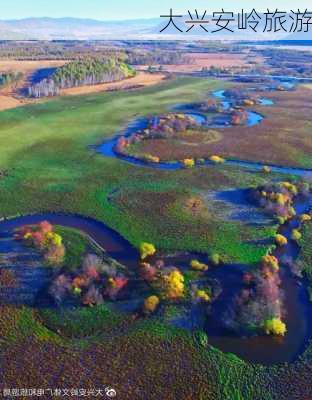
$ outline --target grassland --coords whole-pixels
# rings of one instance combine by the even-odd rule
[[[83,258],[83,256],[90,252],[95,254],[99,254],[100,250],[94,245],[90,241],[83,233],[75,229],[59,226],[55,226],[55,232],[61,235],[63,243],[66,249],[66,252],[64,262],[65,267],[70,270],[74,270],[81,266],[81,261]]]
[[[251,183],[257,184],[265,178],[260,174],[241,174],[239,170],[216,168],[173,172],[137,168],[121,161],[100,156],[89,146],[99,143],[117,133],[135,116],[162,112],[179,99],[186,101],[197,101],[209,91],[220,87],[220,82],[190,78],[161,84],[157,87],[145,89],[141,92],[104,94],[61,98],[42,104],[38,104],[0,113],[1,128],[0,132],[1,148],[0,169],[9,170],[8,176],[0,180],[1,199],[0,204],[1,216],[7,216],[45,211],[59,211],[83,214],[104,221],[137,247],[142,240],[153,241],[162,250],[191,250],[205,252],[225,250],[225,257],[232,261],[253,261],[266,251],[266,246],[246,242],[247,236],[252,240],[272,236],[272,231],[249,229],[245,235],[239,224],[221,221],[214,235],[212,231],[216,221],[205,217],[201,223],[201,228],[197,229],[199,219],[188,218],[187,212],[180,213],[184,199],[200,189],[217,189],[223,187],[245,186]],[[114,201],[109,201],[110,193],[120,188],[127,191],[130,179],[134,189],[129,198],[129,204],[121,207]],[[170,189],[171,203],[164,204],[167,195],[165,188],[180,186],[185,188],[185,194]],[[159,209],[152,198],[162,200],[163,210]],[[150,210],[147,210],[146,196],[151,201]],[[233,242],[232,237],[238,238]]]
[[[170,64],[163,67],[166,71],[173,73],[184,72],[200,72],[204,68],[208,69],[211,67],[226,68],[230,67],[234,68],[238,68],[243,67],[248,68],[248,58],[247,54],[239,53],[241,54],[213,53],[196,53],[193,52],[189,53],[184,54],[186,60],[186,64]],[[257,61],[262,62],[263,60],[258,56]],[[141,68],[147,69],[150,66],[142,66]],[[151,65],[157,69],[158,65]]]
[[[263,244],[261,240],[272,236],[274,227],[257,229],[232,221],[215,220],[213,207],[201,200],[196,210],[188,208],[189,200],[195,197],[202,200],[204,192],[228,188],[254,186],[278,177],[223,166],[175,171],[165,171],[134,167],[120,160],[106,158],[97,153],[90,146],[112,136],[136,116],[164,112],[167,107],[181,101],[198,101],[209,91],[221,87],[218,82],[190,78],[162,84],[139,92],[104,94],[60,98],[43,104],[31,105],[0,113],[0,169],[9,171],[0,180],[0,217],[45,211],[57,211],[77,213],[99,219],[118,231],[136,246],[143,240],[153,241],[161,249],[168,250],[221,251],[231,261],[253,262],[266,250],[268,243]],[[0,370],[0,387],[36,387],[39,381],[41,387],[90,387],[108,385],[114,387],[121,399],[164,399],[239,400],[300,400],[311,397],[311,349],[307,351],[296,364],[268,368],[247,363],[232,355],[226,355],[210,346],[205,347],[189,332],[164,326],[151,319],[121,318],[103,306],[73,311],[61,316],[53,311],[0,306],[0,351],[1,363],[6,366]],[[86,243],[76,246],[76,233],[61,230],[67,243],[74,243],[68,255],[73,264],[85,250]]]
[[[42,60],[38,61],[6,60],[0,60],[0,72],[7,72],[14,71],[21,72],[23,75],[19,82],[0,88],[0,111],[17,108],[27,104],[34,104],[40,101],[46,101],[46,99],[39,100],[22,96],[21,91],[28,87],[30,84],[31,77],[37,70],[47,68],[55,68],[63,66],[67,61],[61,60]],[[65,89],[61,89],[61,95],[66,96],[81,95],[100,92],[122,90],[128,90],[157,84],[167,77],[162,73],[150,73],[142,71],[139,71],[135,77],[130,78],[115,82],[93,85],[84,85],[77,87]]]
[[[274,100],[274,106],[254,106],[250,108],[264,117],[260,124],[253,126],[235,126],[218,130],[218,135],[215,140],[209,140],[209,130],[200,133],[195,130],[184,135],[180,135],[174,139],[154,138],[140,142],[134,145],[132,151],[138,154],[148,154],[166,161],[190,158],[208,158],[215,153],[226,158],[246,160],[286,166],[312,168],[311,157],[307,156],[312,153],[311,127],[312,105],[309,89],[303,86],[293,91],[269,92],[265,93],[254,91],[259,97],[266,96]],[[238,89],[247,85],[234,84]],[[204,140],[206,132],[208,140]]]
[[[312,223],[307,223],[303,228],[302,237],[300,241],[301,251],[300,256],[298,261],[301,265],[303,271],[309,283],[308,289],[310,298],[312,302],[312,251],[311,247],[312,239]]]
[[[88,316],[89,310],[85,310],[73,320],[71,315],[70,323],[65,326],[67,337],[54,332],[42,324],[42,316],[29,309],[15,309],[1,306],[1,336],[5,342],[5,350],[1,350],[1,357],[6,366],[2,373],[0,384],[1,390],[4,386],[33,387],[38,381],[45,387],[58,387],[65,383],[73,387],[93,387],[95,382],[99,382],[100,387],[108,385],[115,388],[121,399],[152,399],[164,398],[172,400],[182,397],[188,399],[214,399],[231,400],[236,399],[253,400],[272,399],[270,392],[265,392],[265,370],[262,366],[256,368],[238,359],[232,355],[225,355],[211,347],[202,347],[193,335],[184,331],[166,327],[151,321],[128,322],[123,326],[100,307],[97,312],[92,311],[92,321]],[[83,338],[70,338],[71,331],[79,335],[91,333],[90,328],[100,321],[107,330],[97,335]],[[143,364],[144,371],[138,368]],[[87,327],[83,333],[81,327]],[[53,326],[51,317],[49,323]],[[190,383],[185,385],[185,379]],[[17,365],[23,365],[22,369]]]
[[[308,398],[311,394],[310,377],[311,371],[311,355],[308,350],[297,363],[290,365],[281,365],[269,368],[244,362],[232,354],[225,354],[209,345],[202,345],[196,334],[163,325],[151,320],[122,320],[102,306],[91,309],[81,309],[59,316],[48,310],[38,311],[27,308],[17,308],[0,306],[1,359],[6,367],[1,372],[0,389],[11,386],[26,387],[35,387],[38,381],[45,387],[61,387],[65,382],[73,387],[93,387],[96,382],[114,387],[120,398],[140,400],[165,398],[169,400],[174,400],[179,398],[211,400],[296,400]]]
[[[127,90],[138,87],[151,86],[159,83],[166,78],[163,73],[153,73],[153,74],[140,71],[136,75],[136,76],[120,81],[109,83],[100,84],[94,85],[76,87],[67,89],[63,89],[61,92],[62,95],[83,95],[91,93],[110,91],[123,90]]]

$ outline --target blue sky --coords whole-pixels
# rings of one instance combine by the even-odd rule
[[[311,0],[255,0],[252,2],[249,0],[237,0],[233,6],[233,0],[27,0],[2,0],[1,3],[0,19],[18,19],[28,17],[40,17],[44,16],[53,17],[67,17],[92,18],[102,20],[109,20],[147,18],[152,18],[159,17],[160,14],[167,14],[170,8],[180,13],[185,13],[196,8],[200,11],[218,11],[223,7],[228,11],[237,11],[242,8],[249,10],[254,7],[258,11],[263,11],[267,8],[277,8],[283,11],[287,11],[291,9],[312,9]]]

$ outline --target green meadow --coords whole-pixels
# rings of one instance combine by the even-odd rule
[[[106,93],[75,97],[64,97],[0,113],[0,170],[7,170],[9,175],[0,177],[0,217],[4,217],[48,211],[76,213],[98,219],[119,232],[137,248],[142,241],[152,242],[161,250],[179,250],[221,254],[225,262],[255,263],[270,247],[276,228],[274,224],[262,227],[249,225],[228,218],[222,207],[209,200],[208,194],[220,190],[253,187],[273,179],[282,179],[276,174],[256,173],[225,165],[169,171],[134,166],[120,160],[104,157],[96,152],[94,147],[119,132],[132,120],[140,116],[164,112],[174,104],[201,100],[214,90],[225,87],[226,83],[205,79],[185,78],[163,83],[151,88],[125,93]],[[18,308],[7,306],[0,307],[0,336],[4,361],[8,365],[2,379],[9,385],[31,386],[37,380],[47,387],[53,387],[61,370],[63,379],[74,385],[87,385],[103,381],[103,373],[108,384],[116,387],[124,398],[140,398],[135,390],[144,387],[148,398],[190,398],[190,386],[196,399],[209,400],[288,400],[289,392],[295,400],[297,387],[309,385],[311,375],[310,360],[311,345],[296,364],[267,367],[245,362],[232,354],[224,353],[209,345],[209,340],[203,332],[190,332],[162,324],[155,318],[126,319],[102,305],[97,307],[69,309],[59,313],[51,309]],[[90,245],[77,231],[57,226],[57,232],[62,235],[67,249],[66,263],[76,267]],[[194,210],[188,206],[195,200],[200,205]],[[131,382],[129,389],[123,382]],[[41,362],[45,368],[37,369]]]
[[[0,212],[2,217],[47,211],[77,213],[98,219],[115,229],[137,247],[143,241],[153,242],[161,250],[190,250],[205,253],[221,252],[226,261],[245,262],[255,262],[267,251],[268,243],[259,244],[262,239],[271,238],[275,232],[275,227],[252,228],[237,222],[214,218],[213,205],[209,205],[194,218],[184,207],[184,202],[189,198],[200,196],[203,192],[225,188],[253,186],[266,181],[266,176],[261,173],[256,174],[230,167],[216,167],[174,171],[164,171],[134,166],[119,160],[97,154],[94,147],[119,132],[132,120],[140,116],[155,114],[166,111],[171,106],[178,103],[197,101],[208,96],[210,92],[230,84],[213,80],[193,78],[183,78],[161,84],[151,88],[125,93],[105,93],[83,96],[62,97],[39,104],[26,106],[0,113],[0,168],[8,171],[8,177],[0,178]],[[111,192],[127,193],[126,199],[110,199]]]

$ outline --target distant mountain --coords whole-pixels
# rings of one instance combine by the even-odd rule
[[[186,39],[193,40],[197,39],[230,40],[276,40],[285,38],[289,34],[281,33],[270,34],[261,32],[257,34],[249,30],[238,30],[233,26],[235,32],[231,33],[223,30],[218,33],[206,33],[203,29],[198,26],[193,28],[189,33],[179,33],[175,28],[171,26],[162,33],[159,32],[168,22],[165,18],[142,19],[119,21],[102,21],[90,19],[68,18],[53,18],[43,17],[41,18],[29,18],[18,20],[6,20],[0,21],[0,40],[98,40],[105,39],[109,40],[118,39],[182,39]],[[190,17],[185,17],[176,22],[185,29],[184,21]],[[211,22],[207,26],[211,32]],[[205,17],[211,21],[211,17]]]
[[[90,19],[66,18],[52,18],[45,17],[41,18],[30,18],[18,20],[14,20],[0,21],[0,40],[12,39],[29,40],[33,39],[42,40],[77,40],[115,39],[119,39],[132,36],[140,36],[150,33],[151,29],[159,23],[159,19],[119,21],[101,21]]]

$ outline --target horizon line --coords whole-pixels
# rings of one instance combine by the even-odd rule
[[[161,16],[155,17],[132,18],[118,19],[98,19],[90,17],[83,17],[65,16],[59,17],[39,16],[24,16],[26,17],[14,18],[8,18],[4,19],[0,18],[0,21],[20,21],[28,19],[69,19],[86,20],[90,20],[98,22],[121,22],[142,20],[144,21],[156,19],[161,18]]]

